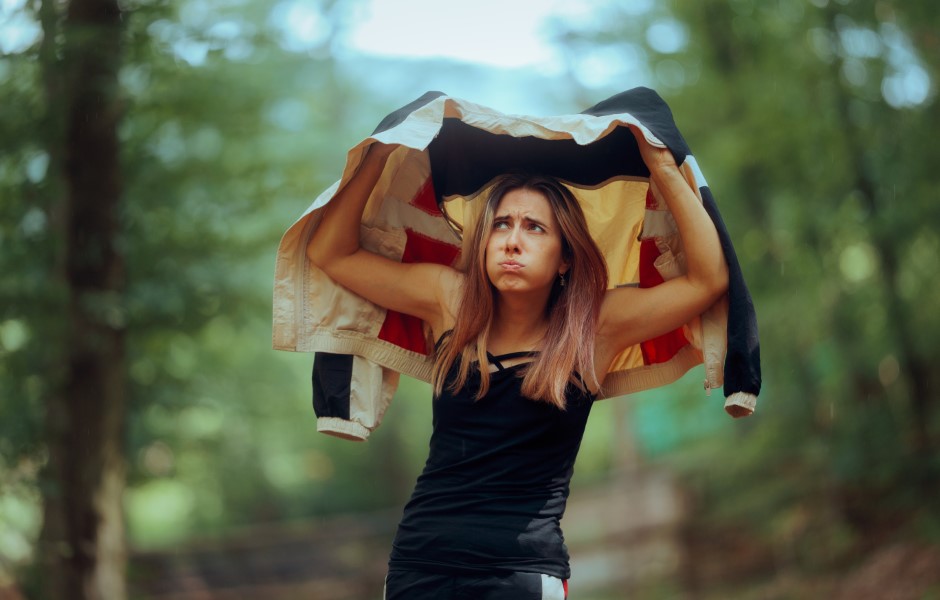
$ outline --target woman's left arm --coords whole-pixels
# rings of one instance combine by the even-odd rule
[[[687,273],[650,288],[620,288],[608,291],[602,304],[598,326],[598,342],[606,347],[606,354],[615,354],[629,346],[650,339],[679,327],[702,313],[726,292],[728,284],[728,268],[715,227],[710,217],[680,171],[669,149],[652,147],[640,131],[631,127],[640,149],[641,154],[650,172],[650,178],[662,195],[677,224],[686,259]]]

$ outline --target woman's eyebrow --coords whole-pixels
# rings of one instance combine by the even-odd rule
[[[508,212],[506,213],[498,214],[494,215],[494,223],[496,222],[511,221],[518,218],[524,222],[535,224],[547,230],[551,228],[546,222],[526,214],[519,216],[516,213]]]

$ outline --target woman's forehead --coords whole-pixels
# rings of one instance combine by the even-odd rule
[[[541,191],[525,188],[520,188],[509,191],[500,199],[495,212],[497,216],[531,217],[542,220],[549,219],[554,221],[554,214],[548,199]]]

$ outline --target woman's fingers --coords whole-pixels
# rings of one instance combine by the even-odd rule
[[[676,162],[671,152],[666,148],[662,148],[656,147],[650,144],[641,130],[637,126],[630,125],[629,127],[637,142],[641,156],[650,171],[660,168],[676,167]]]

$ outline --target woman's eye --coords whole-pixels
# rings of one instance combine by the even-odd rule
[[[539,233],[544,233],[544,229],[541,225],[533,223],[529,225],[529,229],[532,231]]]
[[[498,221],[494,223],[493,228],[496,230],[504,230],[509,228],[509,226],[507,222],[503,221]]]

